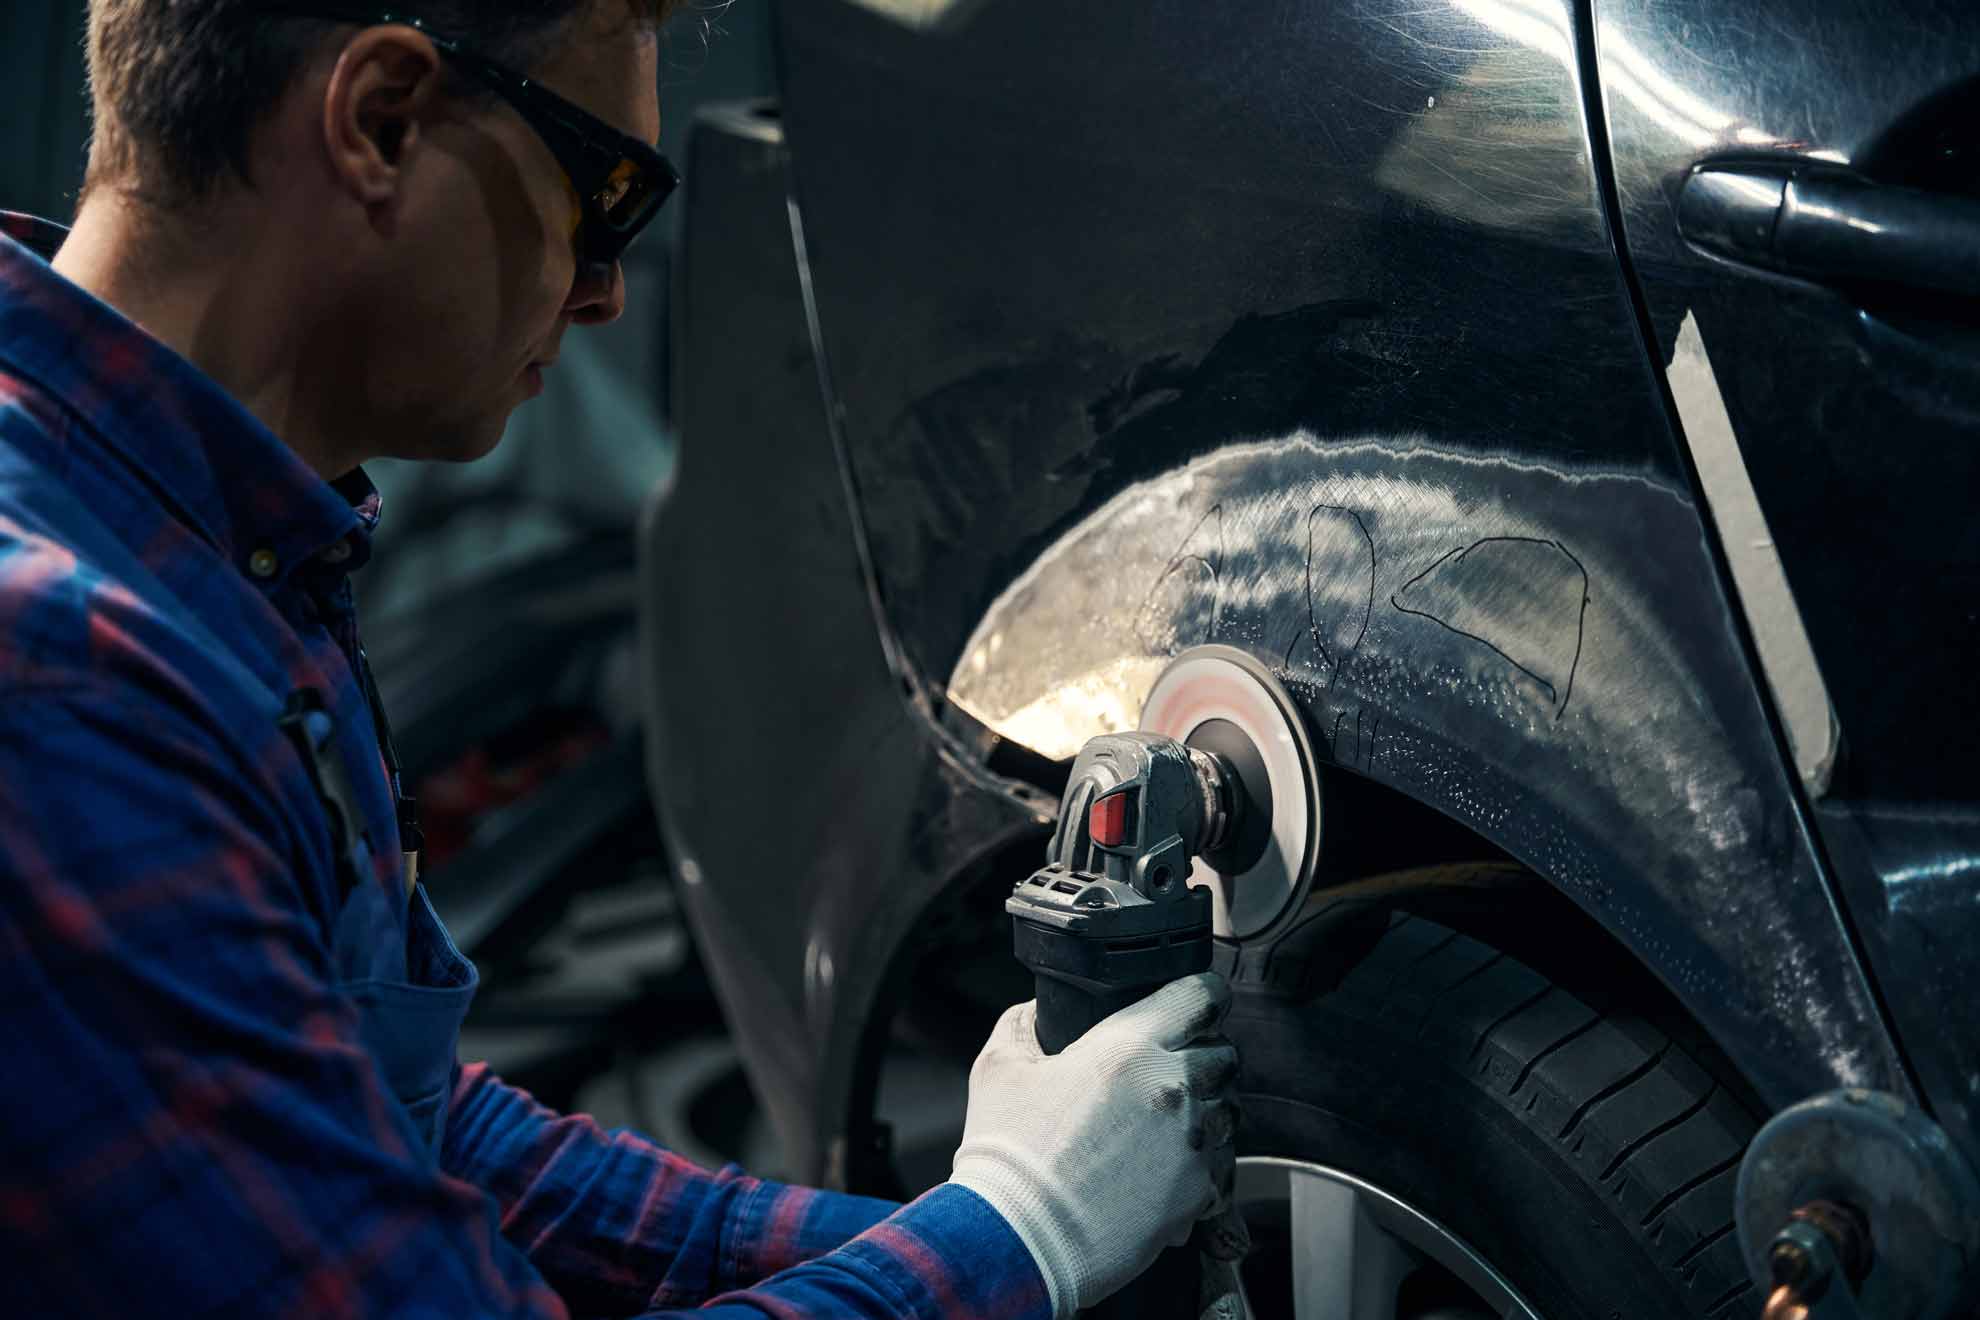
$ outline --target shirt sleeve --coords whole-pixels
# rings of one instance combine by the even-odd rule
[[[990,1206],[966,1189],[944,1186],[908,1205],[749,1178],[733,1166],[709,1172],[629,1131],[606,1132],[588,1117],[557,1115],[477,1064],[460,1070],[442,1153],[443,1168],[487,1190],[499,1206],[501,1228],[579,1312],[660,1316],[695,1306],[704,1317],[925,1317],[929,1320],[1050,1316],[1044,1281],[1023,1242]]]
[[[566,1307],[526,1259],[500,1237],[491,1200],[441,1172],[388,1092],[360,1040],[355,1006],[334,988],[319,895],[286,854],[288,833],[271,792],[258,788],[252,766],[184,708],[101,681],[54,688],[10,685],[0,706],[0,1048],[10,1074],[0,1093],[0,1264],[12,1314],[564,1318]]]
[[[11,1072],[0,1092],[0,1269],[14,1314],[568,1319],[569,1310],[618,1315],[694,1307],[711,1319],[1045,1317],[1045,1284],[1015,1233],[972,1192],[944,1187],[907,1208],[695,1169],[644,1140],[553,1114],[478,1070],[464,1070],[439,1164],[422,1146],[361,1042],[356,1006],[334,986],[322,895],[297,871],[285,818],[248,757],[179,706],[96,679],[55,687],[10,686],[0,709],[0,1052]]]

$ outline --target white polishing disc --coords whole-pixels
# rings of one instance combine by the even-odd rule
[[[1216,720],[1232,723],[1257,747],[1271,785],[1271,832],[1263,853],[1253,865],[1237,875],[1223,875],[1200,858],[1194,862],[1189,883],[1210,889],[1216,935],[1242,939],[1266,929],[1279,916],[1309,873],[1318,850],[1320,823],[1313,754],[1296,706],[1272,676],[1249,654],[1226,646],[1203,646],[1184,652],[1158,677],[1144,705],[1139,729],[1187,741],[1199,728]]]

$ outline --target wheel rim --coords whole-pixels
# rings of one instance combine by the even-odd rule
[[[1448,1228],[1402,1199],[1354,1175],[1316,1163],[1273,1157],[1247,1157],[1238,1162],[1234,1198],[1259,1233],[1260,1247],[1242,1270],[1241,1314],[1252,1320],[1430,1320],[1434,1317],[1500,1317],[1504,1320],[1542,1320],[1539,1314],[1498,1270]],[[1273,1238],[1282,1231],[1286,1241],[1281,1249]],[[1403,1297],[1407,1280],[1414,1300]],[[1290,1264],[1290,1290],[1283,1271]]]

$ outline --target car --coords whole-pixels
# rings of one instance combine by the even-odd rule
[[[1980,956],[1980,682],[1980,339],[1975,339],[1980,9],[1822,0],[1758,12],[1719,0],[1279,0],[1242,8],[985,0],[812,0],[778,9],[779,97],[704,113],[691,148],[673,368],[682,459],[642,529],[650,778],[686,906],[753,1082],[797,1176],[901,1196],[945,1176],[941,1113],[959,1130],[964,1070],[1000,1007],[1029,995],[1002,900],[1042,862],[1071,758],[1089,736],[1133,727],[1164,666],[1200,646],[1235,647],[1291,694],[1319,765],[1314,862],[1282,904],[1217,939],[1244,1066],[1239,1192],[1258,1243],[1244,1275],[1254,1315],[1738,1316],[1761,1308],[1733,1208],[1742,1155],[1765,1119],[1813,1096],[1880,1092],[1922,1115],[1970,1162],[1978,1141]]]

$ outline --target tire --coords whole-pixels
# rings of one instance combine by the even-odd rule
[[[1363,905],[1343,923],[1338,899],[1271,940],[1245,949],[1228,1028],[1243,1058],[1241,1156],[1273,1156],[1329,1166],[1373,1183],[1441,1224],[1501,1273],[1544,1320],[1660,1320],[1746,1316],[1758,1307],[1733,1230],[1733,1194],[1739,1159],[1758,1125],[1757,1106],[1711,1046],[1672,1018],[1655,988],[1618,985],[1620,963],[1583,946],[1572,991],[1511,953],[1423,916]],[[1359,957],[1332,967],[1346,929]]]

